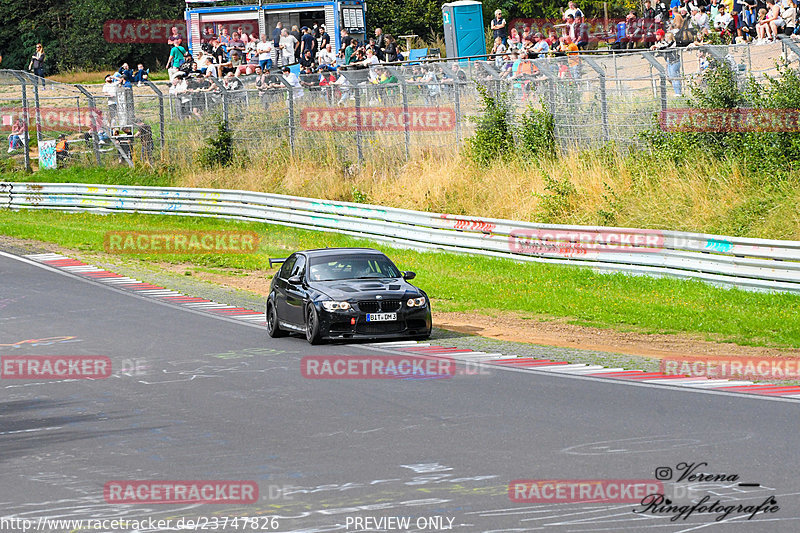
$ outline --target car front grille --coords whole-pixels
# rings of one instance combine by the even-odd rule
[[[366,313],[389,312],[393,312],[397,311],[401,308],[402,300],[390,299],[388,300],[379,300],[359,301],[358,306],[361,311]]]

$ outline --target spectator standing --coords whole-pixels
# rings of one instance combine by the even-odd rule
[[[381,61],[385,60],[385,56],[386,40],[381,28],[375,28],[375,40],[376,54]]]
[[[167,40],[167,44],[174,47],[179,38],[180,40],[182,36],[178,33],[178,28],[174,26],[171,28],[171,32]]]
[[[32,71],[37,77],[41,78],[43,89],[45,86],[45,61],[46,57],[41,43],[36,43],[35,49],[28,66],[28,70]]]
[[[386,46],[384,54],[385,54],[385,61],[389,62],[393,62],[397,61],[398,50],[396,42],[392,35],[386,35]]]
[[[294,53],[294,58],[295,62],[299,61],[300,55],[300,44],[302,36],[299,30],[297,25],[292,25],[292,30],[288,33],[295,38],[296,42]]]
[[[301,55],[305,56],[306,52],[310,52],[313,60],[316,54],[316,50],[317,42],[309,28],[304,26],[301,44]]]
[[[142,160],[148,162],[151,160],[153,151],[153,141],[152,128],[140,118],[135,119],[136,131],[133,138],[139,138],[141,142],[142,154]]]
[[[358,42],[354,40],[350,40],[350,41],[344,50],[344,62],[345,66],[350,65],[352,61],[355,50]]]
[[[229,55],[232,55],[236,51],[240,57],[244,57],[245,51],[245,43],[241,36],[238,32],[234,32],[228,46]]]
[[[656,3],[654,7],[655,17],[658,17],[660,22],[662,26],[666,23],[670,15],[670,9],[667,3],[663,0],[656,0]]]
[[[567,16],[572,15],[574,19],[575,17],[579,16],[583,17],[584,15],[580,9],[579,9],[574,1],[568,2],[568,8],[564,12],[562,17],[566,22]]]
[[[170,76],[170,79],[173,79],[183,64],[188,54],[187,50],[182,45],[182,39],[178,38],[171,50],[167,64],[168,72]]]
[[[281,62],[282,66],[288,65],[294,62],[295,58],[295,53],[298,43],[297,39],[284,28],[282,31],[280,40]]]
[[[797,12],[795,2],[792,0],[786,0],[783,8],[781,12],[781,17],[785,22],[785,35],[794,35],[796,28],[796,24]]]
[[[651,22],[655,19],[656,13],[655,9],[651,5],[650,0],[646,0],[645,5],[642,11],[642,18],[647,22]]]
[[[651,50],[659,51],[666,61],[667,69],[667,77],[671,80],[673,87],[676,96],[681,96],[680,61],[678,54],[675,50],[676,44],[672,33],[667,33],[660,29],[655,32],[656,42],[651,46]]]
[[[493,32],[493,36],[496,42],[497,37],[501,39],[502,43],[505,43],[508,35],[507,30],[507,23],[505,18],[503,18],[501,9],[497,9],[495,12],[495,17],[491,23],[491,28]]]
[[[214,39],[217,39],[212,26],[207,26],[204,28],[204,32],[201,38],[201,43],[211,44]]]
[[[322,25],[319,30],[320,35],[319,40],[319,49],[321,50],[325,49],[328,44],[330,44],[330,35],[326,33],[326,28]]]
[[[496,65],[499,69],[503,64],[503,60],[502,55],[506,53],[507,50],[502,38],[503,37],[498,36],[495,38],[495,42],[491,52],[494,56]]]
[[[111,76],[107,76],[101,92],[106,95],[107,99],[108,111],[109,120],[113,122],[116,118],[117,112],[117,79]]]
[[[272,55],[273,47],[272,42],[267,40],[266,34],[261,34],[259,43],[255,46],[258,54],[259,65],[262,70],[268,71],[272,66]]]

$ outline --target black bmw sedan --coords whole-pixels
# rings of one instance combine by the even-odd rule
[[[316,344],[324,340],[398,338],[426,339],[430,336],[432,324],[430,303],[425,292],[408,282],[416,276],[414,272],[400,271],[388,257],[377,250],[365,248],[328,248],[297,252],[284,259],[270,259],[270,264],[283,263],[272,281],[266,307],[267,326],[271,337],[279,337],[291,332],[304,333],[309,343]]]

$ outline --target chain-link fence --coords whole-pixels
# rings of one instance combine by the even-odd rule
[[[516,123],[529,105],[539,109],[544,103],[554,115],[556,140],[561,148],[596,147],[612,140],[621,148],[637,145],[640,132],[653,127],[653,118],[659,111],[685,105],[689,87],[712,61],[728,61],[743,81],[750,75],[775,75],[779,60],[800,68],[800,49],[789,39],[766,45],[707,46],[656,51],[634,51],[543,57],[533,60],[506,58],[465,62],[444,61],[341,69],[337,71],[284,76],[281,72],[253,73],[254,65],[238,76],[189,76],[168,81],[146,82],[126,88],[118,84],[72,85],[55,83],[18,71],[0,70],[0,115],[10,148],[1,154],[5,167],[48,168],[78,163],[100,165],[158,161],[169,164],[192,164],[209,137],[215,136],[220,120],[226,123],[232,134],[236,152],[252,159],[283,154],[336,162],[346,170],[352,164],[398,164],[424,153],[459,150],[464,139],[471,135],[480,106],[479,84],[511,104],[511,121]]]

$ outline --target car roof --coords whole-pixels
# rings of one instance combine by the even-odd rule
[[[317,249],[305,250],[300,252],[308,257],[312,257],[336,255],[353,255],[376,254],[384,255],[383,253],[377,250],[369,248],[325,248],[323,249]]]

